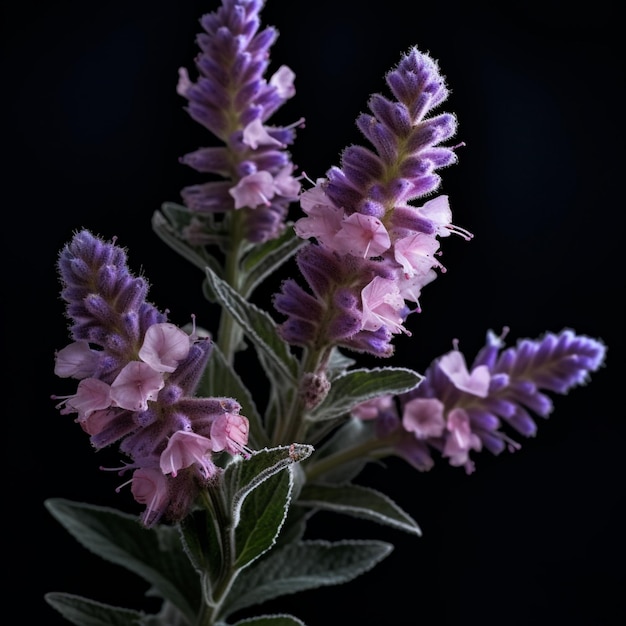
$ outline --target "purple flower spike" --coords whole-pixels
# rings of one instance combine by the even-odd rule
[[[278,237],[284,230],[289,204],[297,199],[300,191],[299,179],[293,176],[294,168],[286,148],[295,138],[295,128],[304,124],[302,119],[287,127],[268,126],[267,121],[294,93],[294,73],[284,64],[266,80],[265,75],[269,65],[269,51],[278,36],[276,30],[270,27],[260,30],[260,12],[264,3],[260,0],[223,0],[221,8],[202,17],[201,25],[204,30],[196,39],[201,50],[194,64],[199,76],[194,83],[184,67],[179,70],[178,93],[188,100],[187,112],[225,145],[220,147],[201,148],[182,157],[181,161],[200,172],[218,175],[223,180],[188,186],[181,193],[185,205],[194,213],[220,213],[238,210],[246,214],[244,236],[249,241],[258,243]],[[201,236],[195,231],[194,238]]]
[[[296,235],[311,242],[297,254],[297,263],[320,305],[329,314],[319,319],[317,331],[311,327],[314,321],[308,320],[305,326],[294,323],[295,299],[300,296],[292,290],[275,300],[278,311],[292,318],[285,322],[283,337],[290,342],[297,338],[295,328],[303,331],[298,343],[306,346],[313,336],[321,350],[336,342],[352,350],[388,357],[395,352],[389,342],[398,333],[410,334],[404,324],[409,313],[421,311],[419,300],[422,288],[438,276],[435,270],[446,271],[439,259],[439,239],[454,233],[468,240],[473,236],[467,231],[453,225],[447,196],[436,197],[417,207],[409,203],[430,193],[439,186],[440,178],[435,171],[456,162],[455,150],[441,144],[456,133],[456,117],[448,113],[428,117],[433,109],[446,99],[447,91],[436,63],[428,56],[413,48],[387,76],[387,82],[396,100],[375,93],[369,100],[370,113],[360,114],[356,124],[372,147],[349,146],[342,152],[341,165],[328,168],[325,179],[318,179],[313,188],[301,193],[300,202],[305,215],[294,224]],[[339,310],[335,294],[337,289],[350,290],[353,303],[349,312]],[[301,309],[309,306],[302,292]]]
[[[533,437],[538,430],[532,414],[545,418],[552,412],[553,402],[544,392],[565,394],[574,387],[585,383],[591,374],[603,366],[607,347],[600,341],[566,330],[558,334],[548,333],[538,340],[521,339],[516,346],[503,349],[503,339],[508,329],[499,337],[489,330],[486,345],[478,354],[471,367],[467,368],[463,354],[456,349],[434,361],[427,370],[424,379],[418,387],[400,398],[402,410],[402,424],[405,430],[449,458],[451,464],[464,466],[468,473],[474,470],[474,464],[469,457],[471,450],[480,451],[483,446],[496,455],[506,448],[513,451],[521,446],[501,427],[506,426],[525,437]],[[432,427],[438,423],[439,433],[433,434]],[[425,436],[427,423],[432,426]],[[406,434],[400,439],[405,442]]]
[[[64,397],[54,396],[62,415],[76,413],[76,421],[89,436],[96,450],[119,442],[119,450],[132,459],[118,473],[134,470],[131,491],[136,500],[148,505],[142,517],[144,524],[151,525],[163,517],[171,521],[180,520],[188,513],[201,487],[221,472],[209,453],[224,450],[231,454],[247,454],[248,419],[239,414],[240,406],[233,398],[193,398],[211,353],[212,340],[188,334],[166,320],[166,315],[144,300],[148,289],[146,280],[132,276],[126,264],[126,253],[114,243],[105,242],[86,231],[81,231],[61,251],[58,264],[67,316],[73,321],[70,330],[74,342],[56,353],[55,373],[60,377],[80,380],[75,393]]]

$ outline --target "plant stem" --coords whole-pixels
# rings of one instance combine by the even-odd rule
[[[394,433],[384,438],[379,438],[373,437],[351,447],[345,448],[340,451],[322,458],[316,461],[316,457],[312,456],[310,461],[302,465],[305,473],[307,483],[313,482],[318,478],[336,468],[349,463],[353,461],[367,459],[365,460],[370,461],[389,456],[394,454],[393,443],[395,439]]]

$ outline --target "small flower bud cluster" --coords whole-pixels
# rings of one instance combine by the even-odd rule
[[[190,509],[200,488],[221,471],[212,458],[213,453],[247,454],[248,420],[239,413],[240,405],[232,398],[198,398],[194,394],[211,352],[211,340],[188,334],[167,320],[165,315],[145,301],[148,289],[146,281],[129,273],[125,251],[113,243],[106,243],[85,230],[76,234],[60,253],[58,264],[67,315],[72,322],[70,329],[73,342],[56,353],[55,372],[59,377],[79,379],[75,394],[63,397],[55,396],[62,414],[78,414],[76,419],[97,449],[119,442],[119,449],[132,460],[119,473],[132,470],[131,491],[137,501],[147,506],[141,518],[147,526],[164,517],[171,521],[182,519]]]
[[[225,144],[220,147],[204,147],[183,156],[181,162],[200,172],[216,175],[223,179],[189,186],[182,190],[183,201],[197,216],[186,235],[196,243],[202,243],[202,215],[238,210],[245,212],[245,238],[256,243],[275,238],[283,231],[289,204],[297,199],[301,183],[293,176],[294,166],[285,148],[295,139],[295,127],[302,124],[303,119],[288,127],[268,126],[267,121],[295,92],[293,71],[283,64],[267,81],[264,77],[270,61],[269,50],[277,38],[277,32],[272,26],[260,30],[259,12],[263,4],[263,0],[224,0],[217,10],[201,17],[203,31],[196,40],[201,50],[194,63],[200,77],[193,83],[185,67],[179,70],[178,93],[189,101],[187,110],[191,117]]]
[[[436,62],[413,47],[387,76],[387,83],[395,98],[395,102],[377,93],[368,101],[371,113],[358,116],[357,126],[374,147],[351,146],[342,151],[341,166],[329,168],[326,179],[318,179],[313,188],[301,193],[301,207],[306,215],[295,223],[295,231],[302,239],[312,239],[311,245],[298,253],[298,264],[314,295],[310,296],[292,281],[286,281],[274,301],[275,309],[289,317],[280,328],[285,341],[298,345],[322,347],[333,344],[387,358],[394,352],[390,342],[395,333],[411,334],[403,325],[409,312],[420,310],[419,299],[422,288],[436,277],[436,269],[446,271],[439,261],[439,238],[455,233],[469,240],[472,234],[453,225],[447,196],[438,196],[418,207],[409,203],[436,190],[441,181],[436,171],[457,161],[453,149],[439,145],[456,133],[456,117],[447,113],[427,118],[430,111],[446,99],[448,93]]]
[[[501,338],[489,331],[486,343],[469,370],[462,353],[456,348],[433,362],[426,371],[424,379],[417,388],[399,397],[399,412],[389,395],[355,407],[353,414],[362,419],[375,419],[378,435],[382,437],[392,436],[397,454],[419,470],[429,470],[434,462],[430,452],[435,449],[454,466],[463,466],[468,474],[474,470],[474,464],[469,453],[485,448],[494,454],[499,454],[506,448],[513,451],[521,446],[505,431],[514,431],[527,438],[536,435],[537,427],[533,414],[546,419],[554,407],[546,392],[565,394],[573,387],[585,383],[590,373],[597,370],[604,362],[607,347],[600,341],[565,330],[558,334],[547,333],[539,340],[524,339],[502,351],[506,329]]]

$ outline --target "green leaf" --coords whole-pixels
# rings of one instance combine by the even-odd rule
[[[242,273],[245,277],[241,292],[244,297],[249,296],[258,285],[287,261],[303,246],[307,243],[296,235],[291,223],[288,223],[286,229],[280,237],[268,241],[256,246],[246,255],[241,264]]]
[[[266,448],[255,452],[247,459],[243,460],[236,456],[228,466],[224,474],[224,482],[230,494],[235,509],[233,513],[233,521],[235,525],[239,523],[240,507],[244,499],[249,493],[260,485],[264,480],[288,467],[292,464],[308,458],[314,451],[312,446],[304,444],[293,444],[289,446],[280,446],[272,448]]]
[[[234,626],[307,626],[304,622],[297,618],[286,614],[280,614],[278,615],[267,615],[244,619],[235,623]]]
[[[111,606],[78,596],[66,593],[51,592],[44,595],[45,600],[66,619],[77,626],[141,626],[143,613],[133,610]]]
[[[242,505],[240,519],[235,531],[236,560],[234,565],[238,568],[243,568],[271,548],[274,544],[288,512],[293,484],[291,468],[287,469],[271,476],[262,483],[247,496]]]
[[[416,387],[424,377],[411,369],[398,367],[386,367],[382,368],[352,370],[332,380],[329,392],[323,402],[306,417],[314,421],[332,419],[348,413],[355,405],[367,400],[383,395],[394,395],[406,392]]]
[[[45,505],[52,515],[87,549],[106,560],[126,568],[151,583],[161,596],[169,600],[189,618],[193,618],[201,602],[200,587],[197,576],[186,555],[177,528],[161,525],[150,529],[142,527],[137,517],[123,513],[111,508],[79,503],[63,499],[47,499]]]
[[[312,446],[294,444],[255,452],[248,460],[236,460],[227,467],[224,474],[224,484],[226,489],[227,501],[231,502],[232,523],[235,530],[236,560],[237,567],[244,567],[257,558],[273,545],[287,514],[293,485],[292,472],[281,472],[309,456],[313,451]]]
[[[280,371],[285,380],[283,384],[294,384],[298,374],[298,364],[290,349],[289,345],[278,335],[276,324],[268,313],[260,309],[245,299],[208,267],[206,269],[208,285],[220,302],[239,324],[258,350],[266,355]]]
[[[223,558],[220,546],[221,539],[218,532],[217,523],[212,514],[205,509],[201,509],[192,512],[183,519],[179,525],[182,541],[186,552],[194,568],[201,574],[208,573],[217,579],[221,570]]]
[[[214,342],[210,358],[195,395],[207,397],[231,397],[236,399],[241,406],[241,414],[248,418],[250,425],[248,444],[253,449],[261,448],[269,443],[267,435],[263,427],[262,421],[253,398],[250,392],[234,368],[224,357],[218,346]]]
[[[235,581],[227,601],[226,613],[231,614],[238,610],[258,604],[277,597],[315,588],[340,584],[350,581],[370,570],[393,550],[393,545],[385,542],[367,540],[343,541],[332,543],[320,540],[292,543],[279,550],[275,549],[243,571]]]
[[[163,210],[176,226],[172,226],[160,211],[155,211],[152,218],[152,227],[154,231],[159,237],[163,241],[170,247],[184,258],[203,271],[209,265],[214,271],[221,275],[222,269],[220,262],[207,252],[205,248],[200,246],[194,247],[180,237],[180,232],[185,224],[183,219],[179,216],[190,214],[188,209],[172,203],[164,203]]]
[[[355,485],[332,486],[328,485],[306,485],[302,490],[298,500],[298,504],[318,509],[342,513],[370,520],[402,530],[411,534],[421,536],[421,530],[415,521],[392,500],[384,494],[371,488]]]

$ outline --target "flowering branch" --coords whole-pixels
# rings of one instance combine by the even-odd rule
[[[61,415],[73,415],[96,450],[115,445],[125,459],[121,467],[103,468],[121,475],[143,512],[137,517],[113,510],[55,499],[46,502],[50,511],[84,546],[146,579],[163,602],[158,615],[117,607],[63,593],[48,593],[46,600],[72,623],[208,626],[245,623],[260,626],[293,626],[304,623],[290,614],[258,615],[256,605],[285,594],[350,581],[386,558],[393,546],[382,541],[314,541],[304,538],[309,519],[324,510],[373,520],[416,536],[421,534],[418,524],[389,497],[354,481],[369,463],[395,455],[419,471],[430,471],[438,458],[473,473],[478,453],[519,449],[517,438],[536,435],[536,417],[546,418],[554,409],[549,394],[567,394],[605,364],[605,344],[568,329],[509,347],[491,330],[470,368],[456,341],[451,351],[434,359],[423,375],[404,366],[360,367],[357,358],[367,354],[387,363],[394,355],[394,341],[411,338],[411,323],[418,323],[422,290],[442,272],[440,240],[454,234],[469,242],[474,235],[453,223],[448,195],[430,196],[441,187],[440,171],[456,162],[456,147],[446,145],[458,129],[454,114],[435,112],[449,94],[436,61],[413,46],[385,77],[391,96],[374,94],[356,123],[369,145],[347,147],[323,178],[312,181],[297,172],[287,148],[304,126],[303,118],[286,127],[269,125],[270,118],[295,92],[295,74],[284,64],[267,77],[276,30],[261,27],[262,0],[222,0],[220,7],[201,18],[194,80],[185,68],[179,72],[178,93],[187,100],[187,112],[219,145],[200,148],[183,156],[180,161],[210,179],[181,190],[182,204],[167,202],[153,217],[152,227],[164,241],[204,273],[203,294],[220,308],[219,323],[179,328],[148,300],[148,282],[129,271],[126,249],[82,229],[59,252],[58,270],[71,342],[56,353],[55,374],[78,381],[72,394],[54,397]],[[253,303],[254,290],[291,260],[301,276],[284,278],[268,312]],[[248,388],[241,364],[263,374],[268,392],[262,400]],[[289,209],[298,202],[301,213],[290,222]]]

